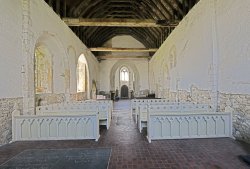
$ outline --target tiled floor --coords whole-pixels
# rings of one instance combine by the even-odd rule
[[[129,109],[130,107],[130,100],[121,100],[114,103],[114,109],[112,123],[109,130],[101,129],[101,136],[98,142],[90,140],[66,141],[47,141],[25,142],[17,142],[0,147],[0,165],[17,154],[28,149],[51,149],[74,148],[84,148],[99,147],[112,148],[112,151],[109,166],[110,169],[120,169],[124,168],[135,169],[145,169],[149,168],[156,169],[162,168],[181,169],[190,169],[194,168],[201,169],[231,169],[250,168],[250,167],[240,160],[238,159],[238,155],[250,154],[250,149],[249,145],[241,143],[229,138],[213,139],[199,139],[177,140],[170,140],[152,141],[151,145],[147,141],[145,134],[140,134],[132,117]]]
[[[0,166],[0,169],[84,169],[82,168],[91,169],[107,169],[108,164],[110,157],[111,152],[111,148],[73,148],[75,149],[69,148],[71,149],[32,149],[26,150],[20,153]]]

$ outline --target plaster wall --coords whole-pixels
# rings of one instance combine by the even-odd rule
[[[250,98],[249,94],[250,90],[250,71],[249,67],[250,57],[250,41],[249,37],[250,33],[249,29],[250,25],[250,1],[246,0],[239,2],[232,0],[223,1],[211,0],[212,1],[200,0],[186,16],[166,40],[158,51],[153,57],[150,62],[149,76],[150,82],[150,89],[155,92],[158,96],[163,96],[172,100],[190,101],[194,102],[212,104],[216,101],[218,111],[229,111],[233,113],[233,135],[238,139],[250,142],[250,115],[249,111],[250,105]],[[164,67],[167,73],[161,73]]]
[[[79,98],[85,99],[90,96],[90,92],[87,94],[81,93],[79,97],[74,97],[76,95],[76,68],[78,57],[82,54],[84,54],[88,63],[89,73],[89,92],[92,87],[92,80],[97,81],[99,70],[98,62],[91,52],[87,48],[59,17],[53,11],[43,0],[15,0],[8,1],[4,0],[0,0],[0,56],[1,60],[0,65],[0,76],[1,80],[0,85],[0,119],[1,123],[0,130],[0,145],[11,141],[11,114],[15,103],[19,105],[20,113],[26,113],[26,107],[29,114],[34,113],[35,99],[34,90],[34,57],[35,47],[40,44],[46,45],[52,54],[53,60],[53,92],[42,95],[37,95],[37,97],[48,101],[48,103],[61,102],[67,100],[64,93],[68,93],[70,99]],[[32,99],[24,99],[28,97]]]
[[[54,72],[53,81],[54,81],[53,85],[54,93],[64,93],[66,88],[64,78],[65,71],[70,71],[71,78],[70,83],[71,94],[72,93],[76,92],[76,78],[75,76],[78,57],[83,53],[86,57],[90,71],[90,80],[98,80],[98,63],[96,59],[93,55],[60,18],[53,11],[45,2],[41,0],[30,1],[30,48],[32,52],[32,55],[34,55],[35,46],[39,43],[45,43],[51,49],[49,49],[53,56]],[[26,61],[22,56],[22,25],[23,27],[22,18],[22,1],[9,1],[1,0],[1,5],[0,9],[1,13],[0,20],[0,42],[1,58],[2,62],[0,64],[0,77],[4,77],[5,80],[0,82],[0,98],[13,97],[18,97],[22,96],[22,77],[21,70]],[[47,40],[44,35],[47,35]],[[92,84],[90,82],[90,89]]]
[[[76,92],[76,76],[74,75],[76,72],[76,67],[78,59],[81,54],[84,54],[88,63],[89,73],[89,78],[90,82],[89,86],[90,90],[92,86],[92,80],[98,80],[98,62],[94,56],[72,31],[68,27],[52,9],[43,1],[31,1],[31,16],[32,24],[31,31],[33,32],[35,42],[41,36],[45,33],[51,34],[57,42],[58,48],[60,49],[59,51],[53,50],[53,56],[58,59],[54,59],[61,62],[55,64],[55,70],[60,71],[54,79],[55,85],[54,83],[55,93],[65,93],[65,87],[60,83],[62,78],[60,75],[64,74],[66,69],[70,71],[70,75],[72,75],[70,82],[70,89],[71,93]]]
[[[149,88],[148,83],[148,59],[124,59],[120,60],[116,59],[110,59],[106,60],[102,60],[99,65],[100,72],[99,85],[98,91],[104,91],[108,94],[111,90],[115,91],[119,83],[119,74],[117,70],[123,66],[127,66],[131,73],[132,71],[135,75],[138,71],[139,80],[138,81],[138,85],[135,85],[135,89],[139,94],[139,91],[143,90],[147,90]],[[120,48],[145,48],[145,46],[140,42],[131,36],[125,35],[121,35],[123,36],[116,36],[111,39],[104,44],[103,46],[107,47]],[[111,54],[115,56],[147,56],[150,54],[147,52],[109,52],[111,53],[106,52],[102,54],[105,55],[109,55]],[[110,80],[115,79],[114,85],[113,87]],[[112,78],[111,76],[112,72],[114,76]],[[133,69],[133,68],[137,70],[137,72]]]
[[[158,51],[150,61],[150,69],[153,73],[149,76],[153,79],[150,89],[155,90],[157,84],[160,85],[162,80],[160,71],[162,67],[161,64],[166,64],[169,71],[170,83],[169,90],[176,90],[177,85],[179,89],[189,89],[192,84],[200,88],[211,89],[213,84],[213,73],[216,73],[218,77],[218,87],[219,91],[235,93],[240,93],[249,94],[250,90],[249,64],[250,60],[250,42],[249,37],[250,33],[249,29],[250,25],[249,18],[250,15],[249,10],[250,2],[246,0],[241,1],[241,3],[232,0],[224,1],[200,1],[188,14],[166,40]],[[214,61],[213,57],[217,57],[218,72],[213,72]],[[176,55],[176,66],[171,67],[171,56]]]
[[[0,84],[0,98],[5,98],[22,97],[22,84],[21,73],[22,53],[22,39],[21,35],[22,31],[22,7],[21,1],[12,1],[0,0],[0,14],[1,12],[0,19],[0,56],[1,60],[0,65],[0,75],[1,79]]]
[[[211,89],[211,73],[212,73],[210,69],[212,64],[212,41],[211,18],[210,14],[213,9],[209,8],[210,4],[209,1],[202,1],[194,7],[190,12],[179,24],[166,40],[150,61],[150,89],[156,93],[160,90],[169,89],[170,91],[185,90],[189,90],[192,84],[199,87],[206,89]],[[162,71],[164,67],[166,71]]]
[[[121,66],[117,66],[120,67],[123,65],[127,66],[125,65],[131,66],[131,65],[135,66],[138,71],[140,80],[139,81],[139,90],[145,90],[149,88],[148,83],[148,61],[147,59],[143,60],[142,59],[138,60],[123,60],[114,59],[110,60],[105,60],[100,62],[99,67],[100,72],[99,77],[100,77],[99,82],[100,86],[99,91],[103,91],[108,92],[111,90],[113,90],[111,87],[110,80],[110,76],[112,69],[115,64],[119,64]],[[116,77],[116,82],[114,83],[118,83],[119,78],[118,80]],[[116,71],[115,69],[115,71],[114,74]]]
[[[224,93],[246,94],[250,94],[250,66],[250,28],[250,1],[246,0],[243,0],[239,2],[232,0],[228,0],[226,1],[218,1],[216,4],[216,9],[218,38],[219,54],[219,90]]]
[[[110,40],[113,48],[145,48],[145,46],[140,42],[136,40],[131,36],[125,35],[121,35],[123,36],[116,36]],[[116,52],[112,52],[112,55],[121,56],[147,56],[150,54],[147,52]]]

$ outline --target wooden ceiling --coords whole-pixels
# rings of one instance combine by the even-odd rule
[[[199,0],[45,0],[53,9],[70,27],[81,40],[85,43],[87,47],[92,48],[101,47],[107,41],[117,35],[130,35],[142,43],[147,48],[159,48],[160,46],[179,22]]]

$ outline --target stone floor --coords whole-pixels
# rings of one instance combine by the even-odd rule
[[[101,136],[98,142],[90,140],[64,141],[47,141],[25,142],[17,142],[0,147],[0,164],[4,163],[22,151],[30,149],[52,149],[75,148],[112,148],[111,158],[109,164],[109,169],[120,169],[124,168],[133,169],[158,169],[162,168],[181,169],[239,169],[250,168],[250,166],[247,165],[238,158],[238,155],[245,155],[250,153],[250,149],[249,145],[239,142],[229,138],[211,139],[198,139],[176,140],[167,140],[153,141],[149,144],[147,141],[145,134],[140,134],[132,117],[129,109],[130,107],[130,100],[121,100],[114,103],[114,109],[112,123],[109,130],[101,129]]]

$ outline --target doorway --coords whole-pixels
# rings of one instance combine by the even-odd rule
[[[121,98],[128,98],[128,86],[127,85],[123,85],[121,88]]]

